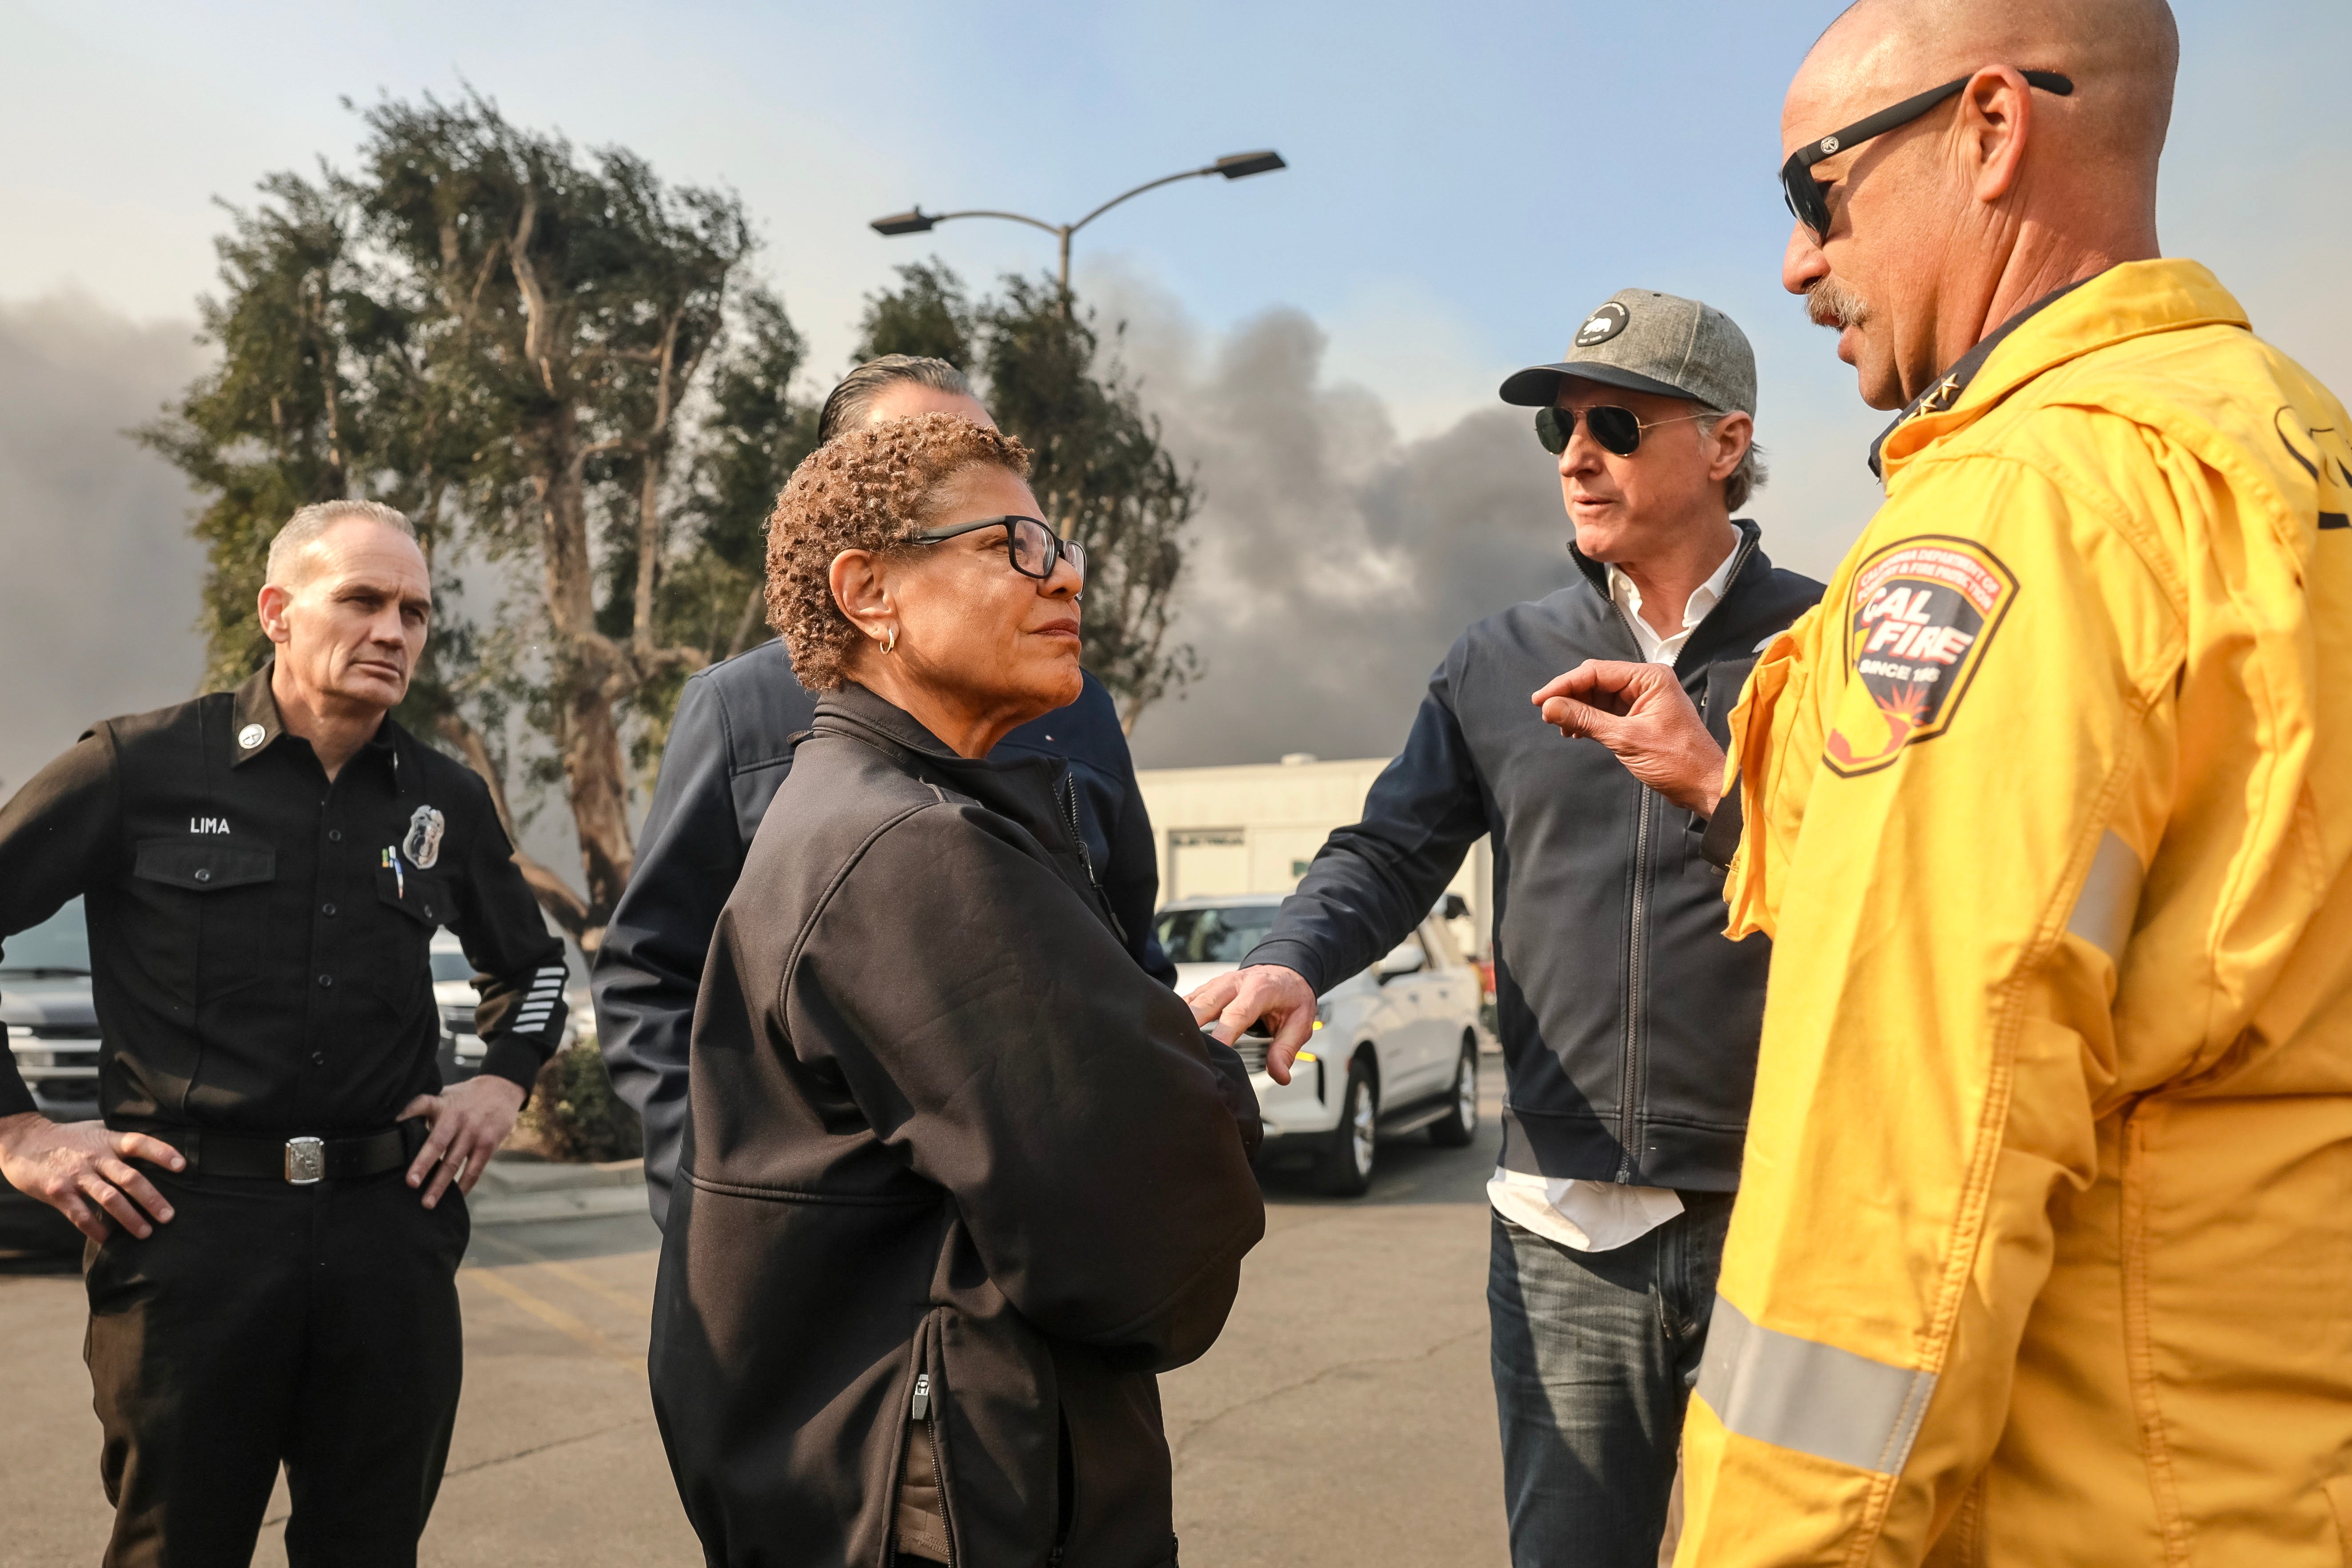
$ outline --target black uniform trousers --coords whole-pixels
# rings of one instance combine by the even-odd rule
[[[461,1384],[462,1328],[455,1277],[470,1233],[464,1198],[454,1186],[428,1211],[398,1169],[374,1176],[300,1186],[268,1180],[144,1170],[176,1211],[144,1241],[121,1233],[86,1248],[85,1277],[92,1313],[85,1350],[104,1436],[100,1472],[117,1513],[107,1568],[194,1568],[249,1563],[281,1461],[292,1500],[285,1543],[293,1568],[412,1566],[445,1465]]]

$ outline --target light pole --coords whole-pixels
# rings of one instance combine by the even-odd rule
[[[1232,180],[1286,168],[1286,161],[1276,153],[1270,150],[1223,156],[1205,167],[1183,171],[1145,183],[1108,200],[1071,224],[1055,225],[1025,215],[996,210],[976,209],[940,214],[924,214],[918,205],[906,212],[873,220],[872,228],[887,237],[927,232],[944,220],[978,217],[996,218],[1025,224],[1056,236],[1059,248],[1059,299],[1065,316],[1069,310],[1069,280],[1072,236],[1112,208],[1145,192],[1182,180],[1217,175]]]

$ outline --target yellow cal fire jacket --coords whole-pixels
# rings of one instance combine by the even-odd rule
[[[2120,265],[2042,305],[1885,439],[1886,499],[1815,612],[1767,649],[1731,726],[1746,829],[1729,887],[1733,935],[1768,931],[1776,945],[1745,1168],[1686,1440],[1685,1564],[2343,1564],[2352,1560],[2352,420],[2333,395],[2252,334],[2240,307],[2201,266],[2169,259]]]

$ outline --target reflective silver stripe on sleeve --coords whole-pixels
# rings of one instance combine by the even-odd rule
[[[2068,931],[2104,951],[2119,968],[2133,927],[2144,871],[2137,856],[2112,829],[2102,837],[2084,884],[2067,923]]]
[[[1696,1392],[1727,1429],[1748,1437],[1880,1474],[1900,1474],[1936,1384],[1936,1374],[1896,1367],[1839,1349],[1756,1326],[1718,1293],[1715,1304]]]

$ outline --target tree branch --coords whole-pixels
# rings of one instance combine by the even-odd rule
[[[751,639],[756,631],[765,626],[766,584],[763,577],[753,583],[742,614],[725,657],[730,658],[743,652],[751,644]]]
[[[499,821],[513,847],[513,859],[541,904],[576,942],[583,939],[589,929],[587,906],[578,894],[549,868],[523,852],[500,772],[478,730],[454,710],[436,716],[435,728],[441,738],[457,747],[462,758],[487,784]]]

